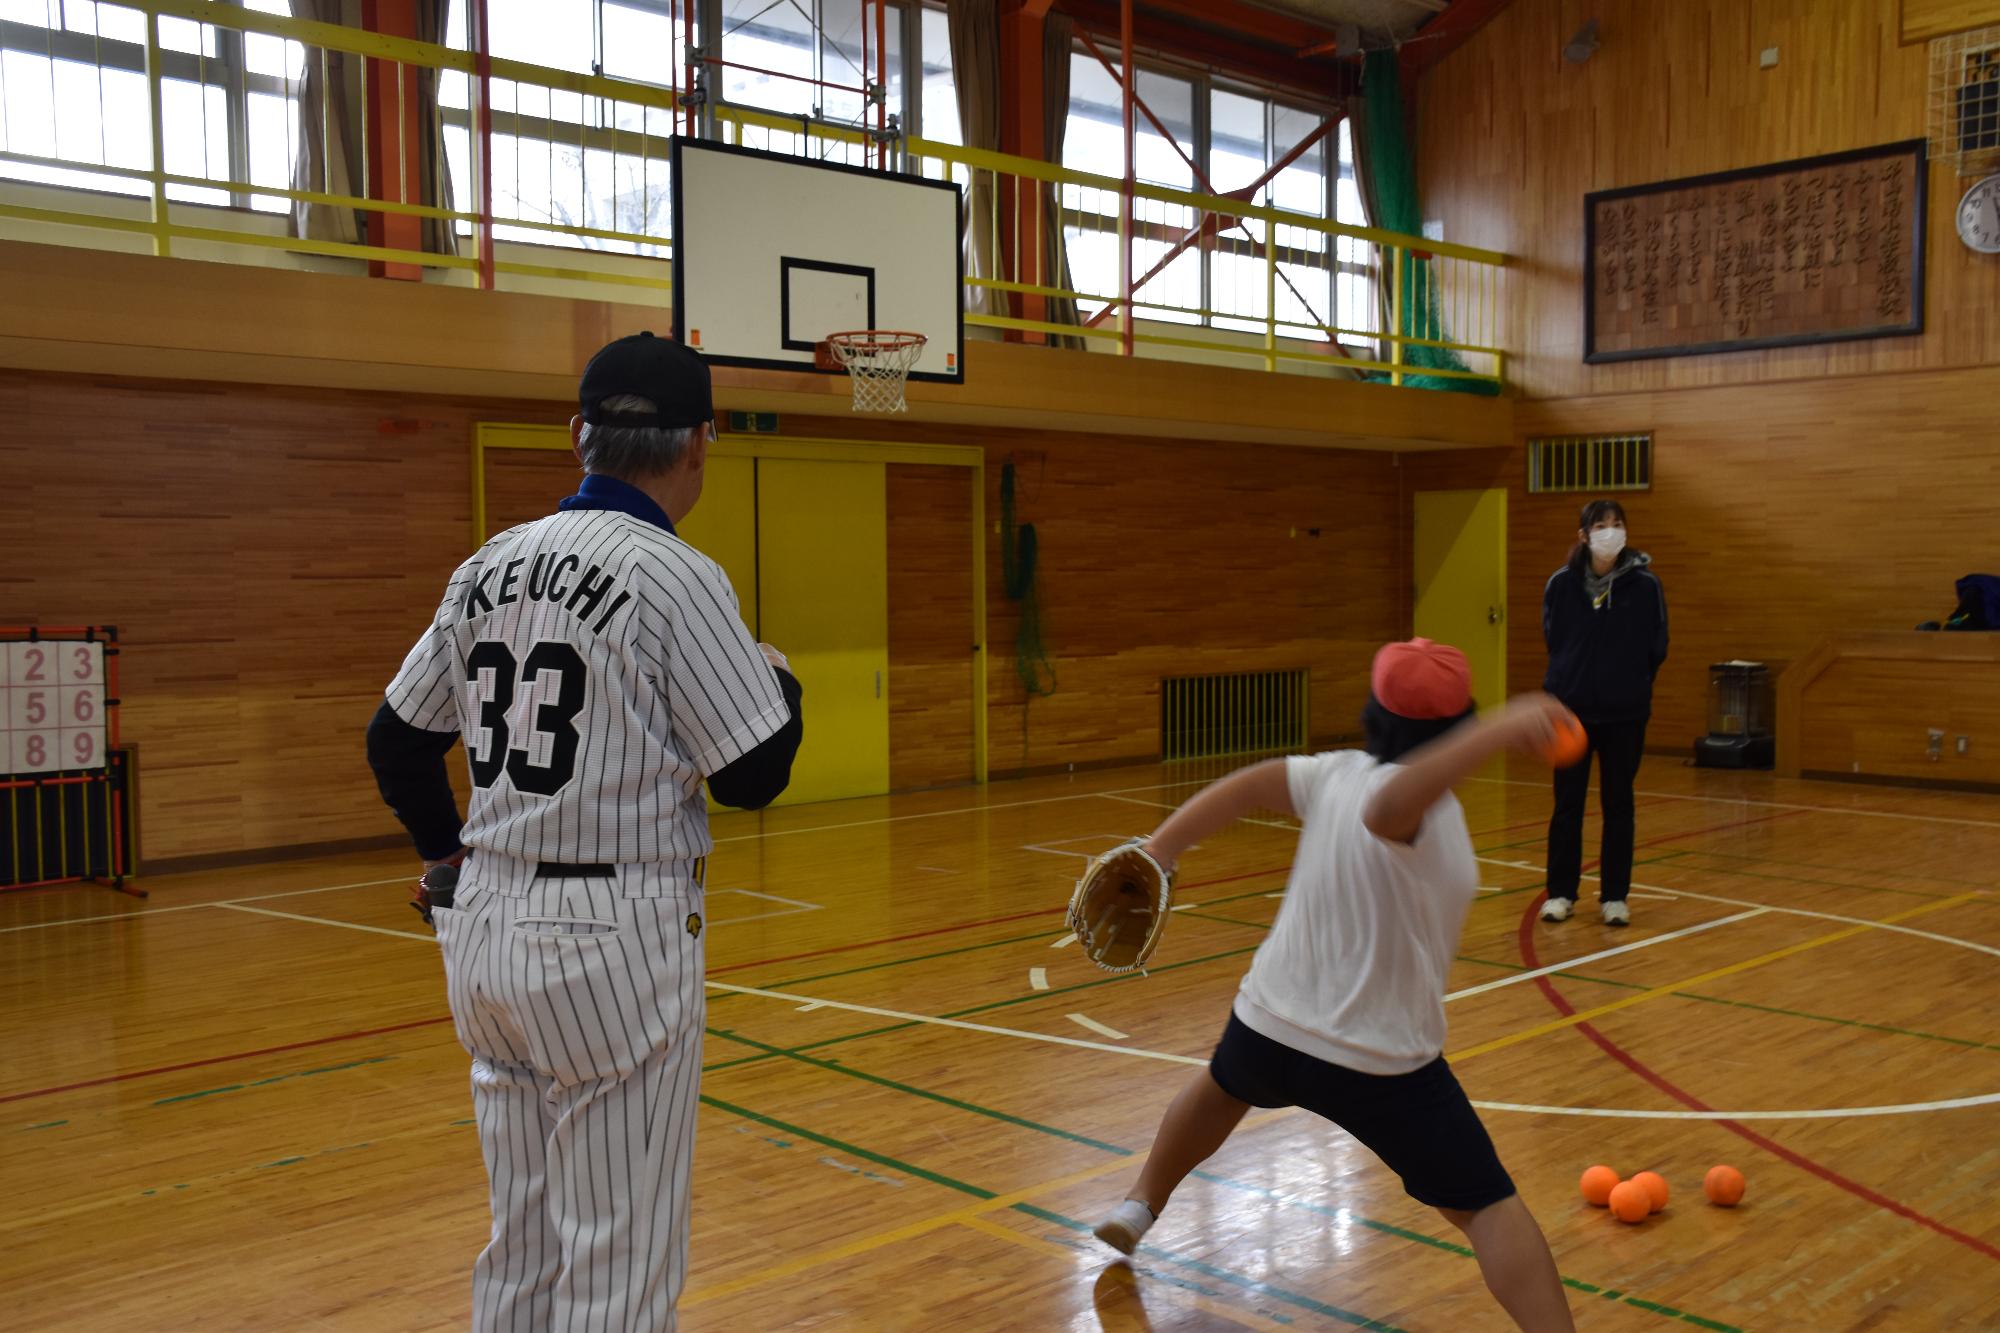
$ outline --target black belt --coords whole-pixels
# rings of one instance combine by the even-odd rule
[[[545,862],[535,865],[534,879],[595,879],[616,878],[617,866],[610,863],[582,863],[570,864]],[[705,881],[706,857],[696,859],[693,863],[692,877],[699,884]]]
[[[551,863],[538,863],[533,877],[537,879],[589,878],[615,878],[616,866],[609,863],[583,863],[573,864]]]

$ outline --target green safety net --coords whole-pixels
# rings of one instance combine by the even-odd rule
[[[1388,48],[1367,54],[1363,75],[1365,149],[1372,226],[1410,236],[1421,236],[1422,220],[1414,155],[1406,132],[1397,53]],[[1430,260],[1405,249],[1400,277],[1403,297],[1401,335],[1445,341],[1450,336],[1430,296],[1435,290]],[[1419,373],[1406,373],[1403,383],[1408,386],[1491,396],[1499,394],[1499,387],[1490,381],[1421,374],[1421,369],[1467,371],[1469,365],[1451,349],[1406,344],[1403,362]],[[1384,253],[1385,269],[1391,255]]]
[[[1001,521],[1003,586],[1008,598],[1018,603],[1019,619],[1015,645],[1015,668],[1028,697],[1054,694],[1057,680],[1044,643],[1036,587],[1038,541],[1033,524],[1017,525],[1015,517],[1015,467],[1011,462],[1003,465],[1001,477]]]

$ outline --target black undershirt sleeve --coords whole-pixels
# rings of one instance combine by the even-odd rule
[[[771,736],[708,778],[709,793],[721,804],[742,809],[760,809],[770,804],[789,784],[792,764],[803,736],[802,709],[802,686],[788,671],[772,667],[790,713],[789,720]]]
[[[443,860],[460,850],[462,825],[445,767],[445,756],[459,737],[457,732],[429,732],[402,721],[385,699],[370,722],[366,732],[367,756],[381,795],[410,834],[418,854],[427,861]]]

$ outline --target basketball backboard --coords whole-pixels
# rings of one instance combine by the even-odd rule
[[[815,346],[830,333],[860,328],[918,332],[929,339],[909,378],[957,384],[963,373],[961,202],[956,184],[684,138],[673,144],[674,214],[674,336],[720,364],[815,371]]]

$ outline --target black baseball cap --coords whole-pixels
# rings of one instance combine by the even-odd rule
[[[656,337],[650,330],[610,342],[592,357],[583,372],[579,392],[582,419],[591,425],[652,426],[668,429],[692,427],[714,419],[709,366],[700,354],[673,339]],[[620,395],[640,396],[656,404],[656,412],[602,412],[603,400]]]

